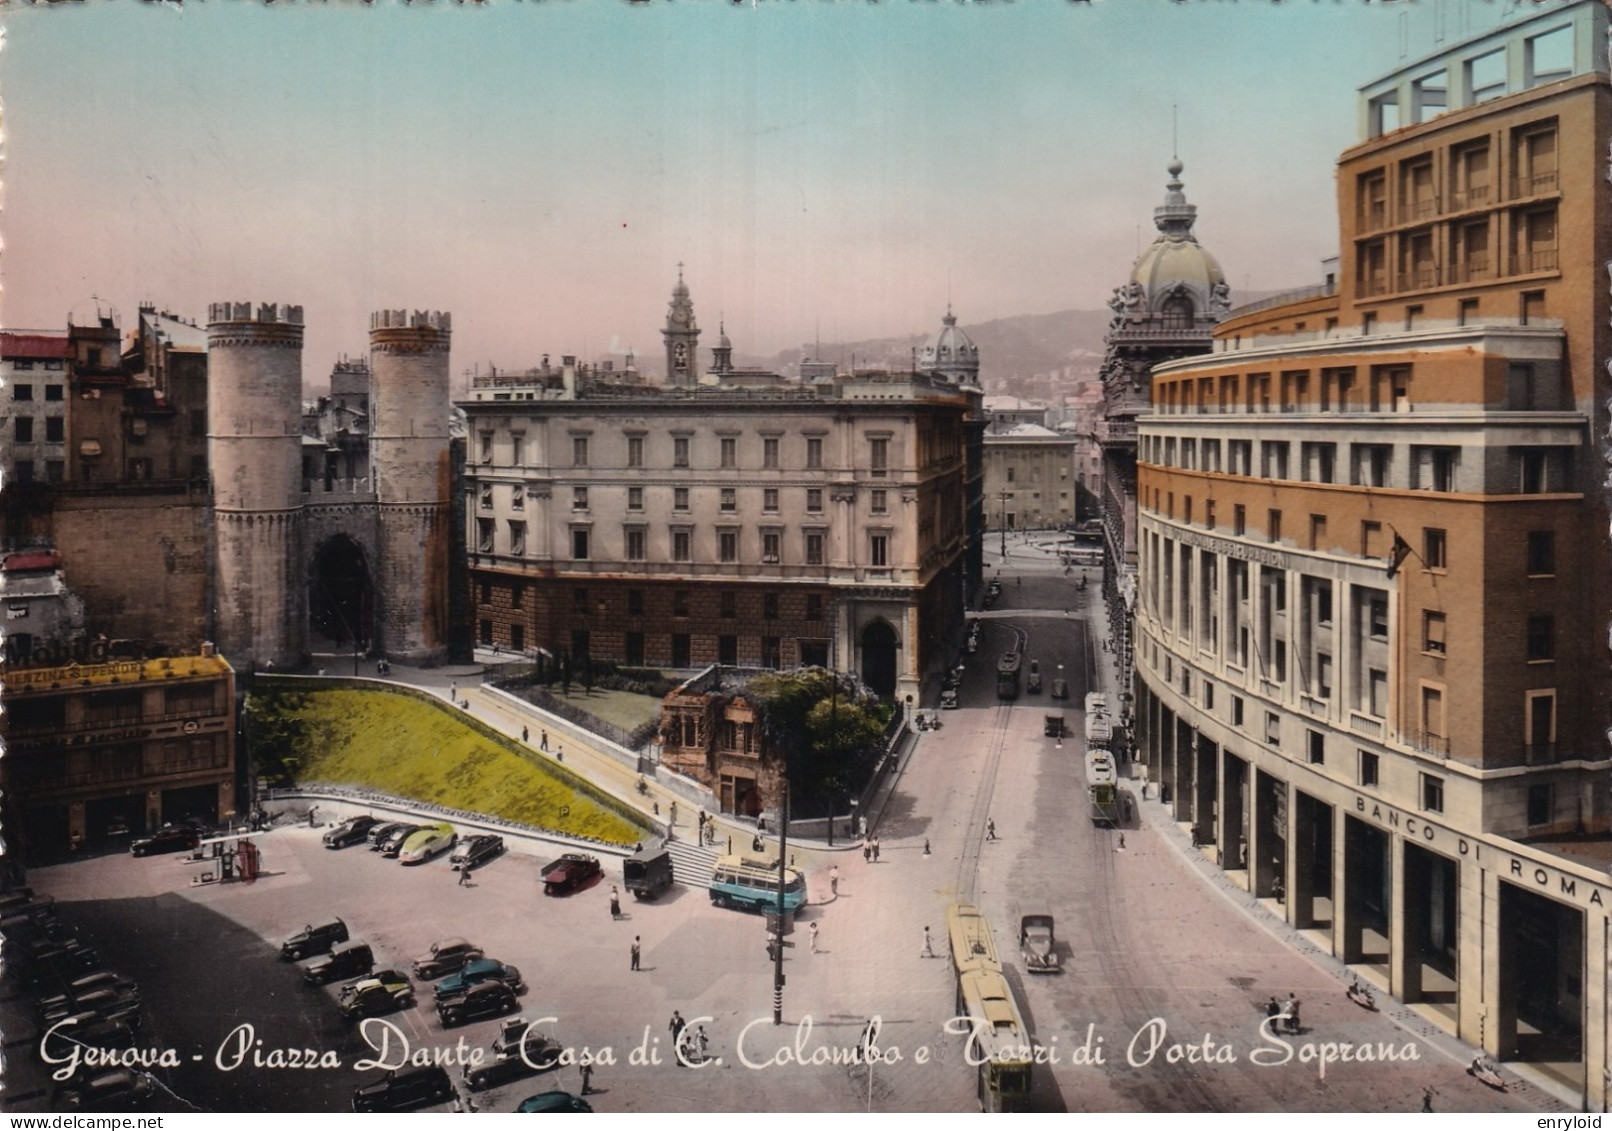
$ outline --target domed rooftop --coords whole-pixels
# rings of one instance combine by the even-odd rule
[[[1180,176],[1185,166],[1177,159],[1168,166],[1170,177],[1164,204],[1155,209],[1155,222],[1160,234],[1136,261],[1131,274],[1131,281],[1144,289],[1148,308],[1158,311],[1169,298],[1190,296],[1195,315],[1201,317],[1219,307],[1225,304],[1227,296],[1224,273],[1215,258],[1196,241],[1193,231],[1197,208],[1186,201]]]
[[[964,331],[956,325],[956,318],[948,305],[942,329],[925,344],[920,354],[920,368],[941,371],[957,383],[968,384],[976,383],[979,369],[978,348]]]

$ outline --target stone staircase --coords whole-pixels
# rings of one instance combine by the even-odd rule
[[[667,841],[665,847],[672,857],[674,881],[689,888],[708,891],[714,866],[719,854],[716,848],[697,845],[692,839],[680,838]]]

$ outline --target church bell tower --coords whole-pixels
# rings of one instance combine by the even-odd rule
[[[688,289],[682,274],[683,265],[678,263],[679,277],[669,305],[666,325],[662,332],[666,350],[666,371],[669,385],[677,386],[695,386],[699,381],[697,350],[699,334]]]

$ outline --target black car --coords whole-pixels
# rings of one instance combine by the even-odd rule
[[[371,947],[366,942],[354,941],[336,946],[330,954],[307,963],[303,970],[303,978],[311,984],[321,985],[344,978],[352,978],[369,973],[374,967],[374,957]]]
[[[556,860],[544,866],[540,873],[545,895],[556,896],[576,891],[602,874],[601,864],[597,857],[580,853],[566,853]]]
[[[75,1076],[53,1090],[52,1107],[89,1111],[124,1111],[141,1109],[156,1095],[156,1083],[149,1074],[124,1068],[88,1075]]]
[[[465,1022],[514,1013],[520,1006],[514,992],[503,982],[491,981],[478,984],[462,993],[438,999],[435,1008],[444,1027],[451,1027]]]
[[[468,870],[474,868],[501,855],[506,849],[502,836],[485,834],[468,837],[462,840],[450,857],[450,868],[457,870],[461,869]]]
[[[68,1016],[90,1013],[107,1020],[121,1023],[136,1031],[139,1027],[141,1000],[137,992],[109,987],[101,987],[41,1009],[41,1019],[47,1026]]]
[[[556,1090],[538,1094],[527,1098],[515,1110],[520,1113],[590,1113],[594,1110],[586,1100],[563,1091]]]
[[[348,928],[342,919],[337,918],[317,925],[309,925],[289,938],[282,944],[281,955],[282,960],[295,961],[314,955],[329,953],[338,944],[349,940]]]
[[[411,824],[401,824],[379,842],[378,848],[382,855],[388,857],[397,857],[409,836],[425,826]]]
[[[201,838],[199,832],[194,828],[187,825],[168,825],[145,837],[139,838],[130,843],[130,854],[135,857],[197,849]]]
[[[376,824],[366,834],[370,849],[374,851],[379,851],[382,841],[399,828],[405,826],[405,822],[392,821]]]
[[[135,1044],[135,1035],[132,1028],[122,1023],[108,1020],[93,1013],[85,1012],[72,1015],[52,1023],[36,1046],[37,1055],[48,1063],[62,1064],[84,1046],[100,1049],[128,1049]]]
[[[557,1042],[534,1033],[527,1037],[524,1045],[525,1053],[524,1058],[518,1050],[514,1055],[501,1057],[474,1067],[467,1067],[464,1072],[465,1085],[472,1091],[483,1091],[551,1069],[558,1064],[561,1048]]]
[[[35,997],[35,1008],[42,1016],[49,1013],[62,1013],[61,1007],[69,1005],[84,995],[100,989],[112,989],[138,996],[137,984],[134,979],[108,970],[102,970],[76,978],[68,982],[59,989],[45,992]]]
[[[378,818],[368,815],[350,817],[325,833],[322,839],[324,846],[328,849],[341,849],[365,842],[370,830],[381,823]]]
[[[445,1069],[437,1064],[387,1072],[381,1077],[355,1090],[351,1099],[354,1112],[402,1111],[444,1102],[455,1096],[453,1084]]]

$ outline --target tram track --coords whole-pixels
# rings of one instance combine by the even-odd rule
[[[980,782],[963,829],[963,842],[954,889],[957,899],[969,902],[975,901],[978,879],[980,858],[987,831],[998,772],[1006,746],[1012,707],[1007,702],[996,706],[984,764],[981,768]]]

